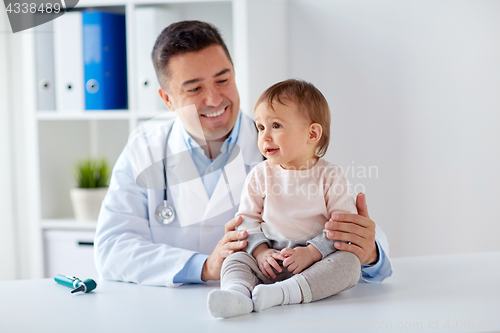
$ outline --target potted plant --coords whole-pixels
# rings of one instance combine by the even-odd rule
[[[108,189],[109,174],[109,170],[107,162],[105,159],[96,159],[89,158],[78,161],[76,164],[76,173],[77,187],[70,190],[70,193],[76,220],[97,220],[102,203]]]

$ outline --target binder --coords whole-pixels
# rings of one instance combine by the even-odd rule
[[[47,23],[40,25],[35,28],[36,75],[37,81],[37,102],[38,110],[56,110],[55,93],[54,53],[54,32],[53,21],[48,21]]]
[[[165,111],[167,109],[158,93],[159,84],[152,61],[151,54],[156,40],[162,30],[172,23],[178,21],[180,18],[179,10],[171,8],[137,7],[135,10],[135,30],[137,74],[138,108],[141,112],[146,112]]]
[[[56,87],[56,102],[57,110],[61,112],[75,112],[84,110],[85,105],[83,59],[82,40],[82,16],[81,12],[68,12],[53,21],[54,29],[54,63]]]
[[[83,12],[83,55],[85,86],[85,105],[87,110],[120,109],[127,109],[128,100],[127,93],[126,37],[125,32],[125,15],[96,11]]]

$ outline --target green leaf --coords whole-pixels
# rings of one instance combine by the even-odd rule
[[[107,187],[109,183],[110,174],[108,165],[105,158],[98,159],[88,158],[77,161],[76,166],[76,172],[77,188],[92,188]]]

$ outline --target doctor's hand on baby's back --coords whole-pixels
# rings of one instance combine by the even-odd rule
[[[220,273],[223,261],[226,257],[235,252],[244,250],[248,242],[244,240],[248,235],[247,230],[236,231],[236,227],[241,224],[243,220],[241,216],[239,216],[232,219],[225,224],[225,233],[222,239],[217,244],[215,248],[204,263],[202,270],[202,281],[213,280],[220,280]]]
[[[328,239],[340,240],[344,242],[335,242],[335,247],[339,250],[351,252],[359,258],[361,265],[369,265],[378,262],[378,252],[375,240],[375,222],[371,220],[369,216],[364,193],[357,194],[356,206],[359,214],[332,214],[331,220],[327,221],[325,227]]]

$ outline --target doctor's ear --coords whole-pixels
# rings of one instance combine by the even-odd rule
[[[320,139],[322,135],[322,127],[321,125],[317,123],[314,123],[310,125],[309,126],[308,141],[306,142],[311,143],[317,143]]]
[[[166,91],[160,86],[158,89],[158,92],[166,107],[171,111],[175,111],[171,101],[170,97]]]

